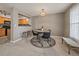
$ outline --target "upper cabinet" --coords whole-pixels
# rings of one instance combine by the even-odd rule
[[[4,24],[4,21],[11,21],[11,18],[5,17],[0,16],[0,24]]]
[[[18,22],[19,24],[17,25],[21,26],[25,26],[30,25],[30,18],[29,18],[26,16],[19,14],[18,15],[18,19],[19,17]]]

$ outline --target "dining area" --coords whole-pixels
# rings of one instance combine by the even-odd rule
[[[40,48],[48,48],[52,47],[56,44],[55,40],[51,37],[51,33],[52,33],[51,29],[45,29],[43,26],[39,29],[34,29],[30,31],[25,32],[27,33],[27,37],[31,36],[31,33],[33,37],[30,41],[33,46]]]

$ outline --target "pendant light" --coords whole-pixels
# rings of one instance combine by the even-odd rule
[[[41,16],[46,16],[47,13],[46,13],[44,9],[42,9],[40,13]]]

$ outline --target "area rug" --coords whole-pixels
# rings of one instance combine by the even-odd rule
[[[34,46],[41,48],[48,48],[53,47],[56,43],[54,39],[50,37],[48,42],[46,39],[42,38],[38,39],[37,37],[33,37],[31,40],[31,44]]]

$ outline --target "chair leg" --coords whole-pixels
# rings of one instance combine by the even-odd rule
[[[62,39],[62,45],[63,43],[63,37]]]
[[[69,45],[68,48],[68,54],[70,54],[71,47]]]

